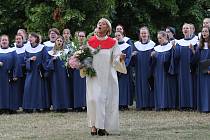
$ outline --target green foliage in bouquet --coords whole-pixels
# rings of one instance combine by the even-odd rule
[[[70,56],[71,56],[70,52],[67,52],[67,53],[64,51],[62,51],[60,56],[59,57],[60,60],[64,62],[65,67],[68,68],[68,61]]]
[[[100,50],[100,46],[93,50],[91,49],[87,46],[87,42],[90,38],[91,37],[94,35],[94,32],[93,32],[89,34],[85,40],[84,38],[82,45],[79,43],[78,39],[75,39],[74,42],[74,46],[75,50],[74,54],[81,64],[80,67],[80,69],[83,69],[83,74],[86,76],[92,77],[96,76],[96,72],[92,65],[93,59],[93,55],[97,54]]]

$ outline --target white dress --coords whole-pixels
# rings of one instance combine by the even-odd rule
[[[117,74],[116,70],[123,73],[127,73],[126,68],[124,62],[120,63],[119,58],[121,53],[120,49],[117,45],[117,40],[115,46],[109,49],[101,49],[93,58],[93,67],[95,68],[97,76],[92,78],[88,77],[86,78],[87,90],[87,114],[88,118],[89,126],[90,127],[94,126],[99,129],[105,129],[109,131],[115,132],[119,132],[119,112],[118,108],[119,104],[119,90],[118,83]],[[105,40],[108,38],[107,36],[103,38],[96,38],[100,40]]]

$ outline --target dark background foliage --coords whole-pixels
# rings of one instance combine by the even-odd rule
[[[93,32],[97,22],[101,17],[105,17],[111,20],[114,29],[117,24],[123,25],[126,31],[126,35],[130,37],[134,40],[138,40],[138,35],[137,37],[139,27],[145,25],[149,27],[153,39],[155,40],[157,31],[163,29],[169,25],[175,27],[177,32],[177,38],[181,38],[181,26],[186,22],[195,24],[196,32],[199,32],[201,28],[203,18],[210,16],[210,0],[140,0],[71,0],[4,0],[0,0],[0,34],[8,34],[11,38],[13,40],[18,28],[23,28],[27,30],[27,32],[35,32],[39,33],[43,36],[43,40],[47,40],[48,29],[54,27],[58,28],[61,32],[65,28],[69,28],[72,32],[73,35],[76,30],[83,30],[87,32]]]

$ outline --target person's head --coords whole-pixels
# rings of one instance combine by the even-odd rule
[[[30,33],[29,38],[29,42],[33,45],[41,43],[40,42],[40,37],[37,33],[31,32],[33,33]]]
[[[85,31],[79,31],[78,34],[78,39],[80,44],[82,44],[86,36],[86,35]]]
[[[157,35],[157,38],[160,45],[162,45],[168,42],[168,36],[166,32],[164,31],[159,31]]]
[[[17,35],[21,35],[23,38],[23,42],[26,42],[27,40],[27,33],[25,29],[20,29],[17,31]]]
[[[39,35],[39,44],[43,43],[42,42],[42,37],[40,33]]]
[[[63,44],[64,46],[64,38],[63,37],[59,35],[56,39],[55,42],[55,47],[54,45],[55,49],[56,50],[63,50],[64,49]]]
[[[175,28],[168,26],[170,27],[165,28],[167,29],[165,30],[168,35],[169,39],[174,39],[175,33],[176,33]]]
[[[50,30],[49,28],[48,35],[51,42],[55,42],[55,41],[58,36],[59,34],[60,36],[60,33],[58,29],[56,28],[51,28]]]
[[[98,29],[97,29],[99,36],[110,35],[112,30],[112,27],[110,21],[105,18],[102,18],[98,21],[97,26]]]
[[[15,42],[17,46],[22,46],[23,44],[23,36],[21,35],[16,35],[15,38]]]
[[[65,41],[69,41],[71,36],[71,33],[69,29],[64,29],[63,32],[63,36]]]
[[[202,48],[204,47],[204,42],[208,42],[208,47],[210,50],[210,27],[203,27],[202,29],[200,41],[199,40],[200,44],[199,42],[199,47]]]
[[[139,31],[139,38],[140,42],[145,43],[149,41],[150,40],[150,36],[149,29],[145,26],[144,26],[140,28]]]
[[[9,36],[7,35],[2,35],[1,38],[1,48],[4,49],[8,48],[9,46]]]
[[[120,31],[120,32],[124,33],[124,27],[122,25],[118,24],[116,27],[116,31]]]
[[[190,24],[190,33],[192,36],[195,32],[195,28],[194,24],[190,23],[189,26]]]
[[[184,25],[182,27],[182,31],[185,38],[189,38],[191,34],[190,29],[190,25],[188,23],[184,23]]]
[[[203,27],[210,27],[210,18],[205,18],[203,21]]]
[[[122,41],[123,41],[123,39],[124,35],[122,31],[116,31],[115,33],[115,37],[119,42]]]

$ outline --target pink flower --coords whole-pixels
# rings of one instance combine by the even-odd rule
[[[80,63],[78,59],[78,57],[77,59],[74,55],[70,57],[68,63],[71,68],[74,68],[79,69],[80,65]]]

